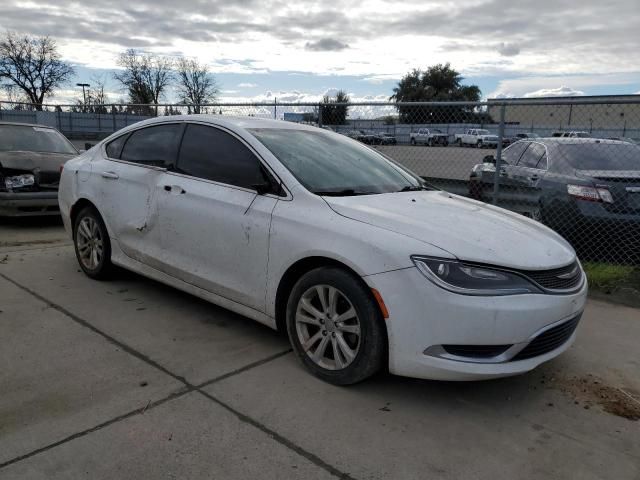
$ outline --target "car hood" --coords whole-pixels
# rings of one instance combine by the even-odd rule
[[[59,172],[61,166],[69,160],[78,155],[43,152],[15,151],[9,152],[0,152],[0,167],[10,169],[29,171],[33,171],[37,170],[47,172]]]
[[[541,270],[564,266],[575,260],[575,254],[571,246],[558,235],[547,228],[518,214],[513,213],[462,197],[439,191],[425,191],[342,197],[325,197],[324,199],[335,212],[343,216],[401,234],[432,245],[447,251],[459,259],[519,269]]]

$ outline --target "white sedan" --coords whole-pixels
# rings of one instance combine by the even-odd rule
[[[107,278],[117,265],[185,291],[285,332],[301,362],[316,376],[336,384],[355,384],[385,367],[394,374],[431,379],[465,380],[490,378],[524,373],[565,351],[573,341],[588,291],[584,273],[573,250],[559,235],[533,220],[469,199],[432,189],[414,174],[366,146],[333,132],[282,121],[202,115],[157,118],[123,129],[64,165],[58,197],[65,226],[72,236],[80,266],[90,278]]]

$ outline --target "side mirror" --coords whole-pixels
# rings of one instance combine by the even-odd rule
[[[488,155],[483,158],[483,163],[490,163],[495,165],[496,164],[496,160],[494,156],[492,155]]]

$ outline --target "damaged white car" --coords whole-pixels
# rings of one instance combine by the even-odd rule
[[[392,373],[421,378],[459,380],[492,378],[525,372],[565,351],[572,342],[586,300],[586,278],[572,248],[553,231],[520,215],[430,188],[417,176],[368,147],[333,132],[284,121],[199,115],[152,119],[122,130],[64,166],[58,198],[65,225],[73,239],[80,267],[92,278],[106,278],[116,265],[166,283],[273,327],[285,330],[298,357],[311,372],[330,383],[348,384],[360,381],[387,367]]]

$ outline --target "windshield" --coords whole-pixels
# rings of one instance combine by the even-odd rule
[[[479,135],[488,135],[491,133],[487,130],[478,130],[475,132]]]
[[[74,154],[78,153],[70,142],[56,130],[49,128],[32,126],[14,125],[0,125],[0,151],[25,151],[55,153]]]
[[[420,179],[371,149],[356,142],[328,132],[316,131],[280,129],[251,129],[250,131],[296,178],[307,189],[318,194],[327,194],[350,195],[383,193],[426,188]]]
[[[640,170],[640,146],[627,143],[614,144],[602,143],[577,143],[575,144],[559,144],[557,147],[557,156],[564,159],[574,168],[580,170]]]

